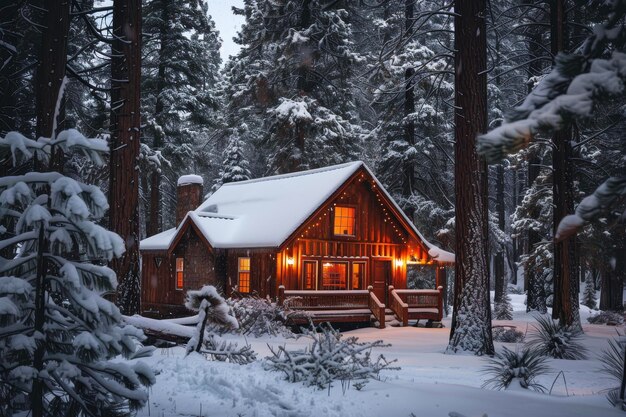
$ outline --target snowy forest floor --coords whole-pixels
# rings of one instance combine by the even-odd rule
[[[329,390],[321,390],[298,383],[293,384],[283,380],[283,374],[263,370],[263,358],[270,354],[268,346],[303,347],[308,341],[304,338],[298,340],[272,337],[246,339],[232,335],[224,338],[244,344],[248,342],[258,354],[260,360],[250,365],[241,366],[227,363],[207,361],[203,356],[195,354],[185,357],[183,347],[157,350],[151,358],[145,359],[157,373],[157,382],[150,390],[150,404],[137,414],[142,417],[192,416],[247,417],[363,416],[380,417],[447,417],[450,412],[457,412],[469,417],[515,417],[530,416],[553,417],[599,417],[624,416],[623,412],[613,409],[605,397],[605,390],[618,384],[599,371],[601,364],[597,357],[608,345],[608,339],[616,335],[616,327],[585,324],[590,313],[587,307],[581,306],[581,316],[585,333],[583,343],[589,350],[589,360],[550,360],[551,373],[540,377],[539,382],[550,389],[556,378],[551,395],[521,389],[497,391],[480,388],[486,377],[482,372],[487,358],[470,355],[449,355],[443,354],[448,342],[450,318],[444,320],[445,329],[432,329],[411,327],[378,329],[368,328],[345,332],[366,341],[383,340],[393,346],[377,351],[389,359],[397,359],[398,370],[383,371],[381,381],[372,381],[359,391],[351,386],[346,390],[337,382]],[[524,312],[523,295],[511,295],[514,311],[514,321],[495,321],[494,324],[516,325],[520,331],[532,331],[533,317]],[[496,343],[497,352],[504,346],[515,351],[515,344]]]

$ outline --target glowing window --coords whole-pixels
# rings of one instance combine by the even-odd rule
[[[360,289],[364,289],[365,265],[365,263],[361,262],[356,262],[352,264],[351,288],[355,290]]]
[[[176,289],[183,289],[184,279],[184,258],[176,258],[175,263],[176,261]]]
[[[249,257],[238,257],[238,291],[244,293],[250,293],[250,277],[251,265]]]
[[[340,235],[355,236],[355,213],[356,211],[354,207],[350,207],[336,206],[334,209],[334,235]]]
[[[324,262],[322,270],[322,290],[343,290],[347,289],[348,267],[348,263],[342,262]]]
[[[302,288],[305,290],[315,290],[317,283],[317,261],[303,261],[303,279]]]

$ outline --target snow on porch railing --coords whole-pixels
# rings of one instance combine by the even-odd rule
[[[436,319],[436,321],[440,321],[443,316],[443,287],[439,285],[438,289],[430,290],[393,289],[392,292],[396,294],[408,306],[409,316],[410,319],[421,318],[427,318]],[[437,314],[427,314],[425,311],[428,309],[437,309]],[[415,310],[420,310],[420,308],[423,312],[421,313]]]
[[[389,300],[390,304],[389,307],[400,320],[403,326],[408,326],[408,304],[403,301],[393,286],[389,286]]]
[[[284,305],[286,299],[288,299],[288,307],[295,309],[311,309],[315,310],[330,309],[349,309],[368,308],[369,304],[368,290],[351,290],[347,291],[335,290],[331,291],[303,290],[286,290],[283,286],[279,286],[279,304]]]
[[[384,329],[386,320],[385,309],[385,305],[378,299],[373,290],[373,286],[368,286],[369,298],[369,307],[379,324],[379,329]]]

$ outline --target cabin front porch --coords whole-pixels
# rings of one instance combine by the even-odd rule
[[[389,305],[385,305],[376,294],[373,287],[369,286],[367,290],[288,290],[281,285],[278,292],[278,304],[292,310],[306,312],[308,317],[300,317],[295,320],[297,324],[317,324],[325,322],[347,323],[362,322],[377,322],[378,328],[385,328],[388,316],[392,315],[401,326],[407,326],[410,320],[428,320],[429,323],[440,322],[443,316],[443,289],[440,285],[436,290],[411,290],[407,289],[397,290],[392,286],[388,286],[388,295]]]

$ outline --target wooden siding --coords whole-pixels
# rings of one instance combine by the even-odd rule
[[[318,281],[321,275],[323,262],[364,262],[366,275],[364,287],[374,284],[375,260],[391,261],[391,284],[398,288],[406,288],[406,266],[408,260],[426,262],[431,261],[424,244],[407,227],[401,216],[389,202],[368,174],[364,171],[359,171],[348,181],[300,227],[282,247],[277,256],[277,279],[273,288],[283,285],[290,290],[302,290],[303,260],[318,261]],[[356,229],[353,236],[334,235],[333,226],[335,206],[345,206],[356,208]],[[294,264],[288,263],[291,258]]]

